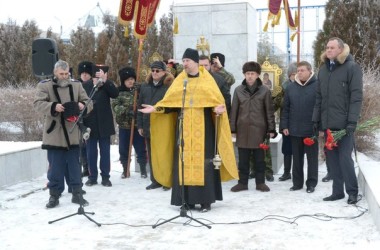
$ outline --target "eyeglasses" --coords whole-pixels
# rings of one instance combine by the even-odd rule
[[[153,69],[152,70],[151,69],[152,73],[158,73],[162,71],[162,70],[155,69],[157,70]]]

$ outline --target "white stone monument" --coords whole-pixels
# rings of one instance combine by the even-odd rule
[[[242,68],[243,64],[248,61],[257,59],[256,11],[249,2],[227,1],[223,3],[207,3],[209,4],[200,3],[174,4],[173,9],[174,17],[178,18],[178,24],[179,30],[178,34],[174,35],[174,57],[177,61],[181,61],[185,49],[190,47],[196,49],[196,46],[201,36],[205,38],[209,44],[211,53],[219,52],[225,55],[225,68],[234,75],[236,81],[231,90],[232,95],[235,87],[241,83],[243,79]]]
[[[173,9],[174,17],[178,19],[178,34],[174,34],[174,60],[181,62],[182,56],[186,48],[195,48],[203,36],[210,46],[210,53],[221,53],[225,55],[225,69],[235,76],[235,83],[231,88],[231,95],[232,97],[236,86],[240,85],[244,78],[242,71],[242,67],[245,62],[257,60],[257,39],[256,11],[250,3],[246,1],[224,1],[226,2],[206,3],[183,3],[174,4]],[[275,174],[277,173],[282,164],[281,143],[283,138],[279,137],[271,142],[272,166]]]

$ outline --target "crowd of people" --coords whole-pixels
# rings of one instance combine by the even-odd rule
[[[231,98],[230,88],[235,82],[235,77],[225,69],[225,55],[216,52],[209,56],[199,55],[197,50],[189,48],[185,50],[180,64],[171,59],[167,61],[154,61],[150,66],[150,72],[144,82],[137,82],[137,71],[129,66],[119,69],[119,85],[108,79],[108,68],[85,60],[78,65],[78,80],[70,76],[68,63],[60,60],[54,65],[54,78],[42,81],[38,84],[34,108],[45,116],[42,148],[47,149],[49,166],[47,176],[50,195],[46,208],[55,208],[59,203],[59,199],[65,188],[65,180],[72,195],[72,202],[85,206],[89,204],[84,195],[82,178],[87,177],[85,184],[89,188],[97,184],[100,176],[103,187],[112,187],[110,172],[111,168],[110,150],[111,138],[116,132],[114,119],[118,127],[119,159],[123,170],[121,178],[130,178],[131,146],[135,150],[141,178],[147,178],[149,173],[151,182],[145,190],[160,188],[172,191],[171,204],[186,209],[198,209],[202,212],[210,211],[212,204],[223,199],[221,182],[238,179],[237,184],[231,188],[232,193],[248,190],[251,166],[254,165],[256,190],[263,192],[271,191],[265,181],[274,181],[266,175],[267,164],[265,160],[269,139],[281,133],[283,138],[284,172],[279,181],[293,180],[289,191],[301,190],[305,184],[307,193],[313,193],[318,183],[318,140],[325,140],[327,129],[334,131],[345,129],[346,135],[332,148],[325,150],[329,176],[322,181],[333,180],[332,194],[323,201],[334,201],[345,197],[344,186],[348,195],[348,204],[355,204],[358,200],[358,186],[351,154],[354,146],[354,133],[360,114],[362,99],[362,73],[349,51],[349,47],[341,39],[334,37],[327,42],[326,49],[321,57],[322,63],[318,73],[314,73],[311,64],[305,61],[288,65],[288,78],[282,85],[279,128],[276,132],[275,109],[272,94],[274,83],[270,81],[267,73],[260,79],[261,65],[253,61],[246,62],[242,67],[244,79],[235,89]],[[305,182],[304,165],[305,154],[307,159],[307,176]],[[234,147],[238,148],[238,158],[236,162]],[[313,143],[306,145],[304,139],[311,139]],[[236,140],[235,146],[232,141],[234,136]]]

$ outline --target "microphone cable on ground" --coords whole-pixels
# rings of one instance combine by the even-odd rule
[[[339,219],[350,220],[356,219],[362,216],[369,211],[368,209],[360,206],[356,204],[350,206],[356,207],[359,212],[357,215],[351,216],[334,216],[323,213],[305,214],[301,214],[293,217],[289,217],[278,215],[268,215],[263,217],[259,219],[246,221],[234,222],[215,222],[202,218],[193,218],[198,220],[203,221],[208,225],[239,225],[250,224],[260,222],[267,220],[276,220],[285,223],[299,225],[295,222],[298,220],[305,217],[314,219],[322,221],[330,221]],[[103,225],[124,225],[132,227],[151,227],[155,225],[136,225],[125,223],[100,223]],[[174,224],[180,224],[186,226],[199,227],[203,227],[203,225],[195,225],[191,224],[192,220],[190,219],[185,222],[168,222]],[[360,194],[358,197],[358,202],[361,200],[362,196]],[[160,219],[155,223],[157,224],[164,219]]]

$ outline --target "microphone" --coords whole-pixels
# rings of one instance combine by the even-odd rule
[[[103,79],[101,78],[99,78],[97,82],[94,86],[94,88],[98,88],[102,86],[103,86]]]
[[[81,137],[85,140],[88,140],[90,136],[91,129],[87,127],[85,130],[84,132],[83,130],[83,136]]]
[[[185,91],[187,86],[188,81],[187,77],[185,80],[184,78],[184,82],[183,80],[184,84],[183,87]]]

